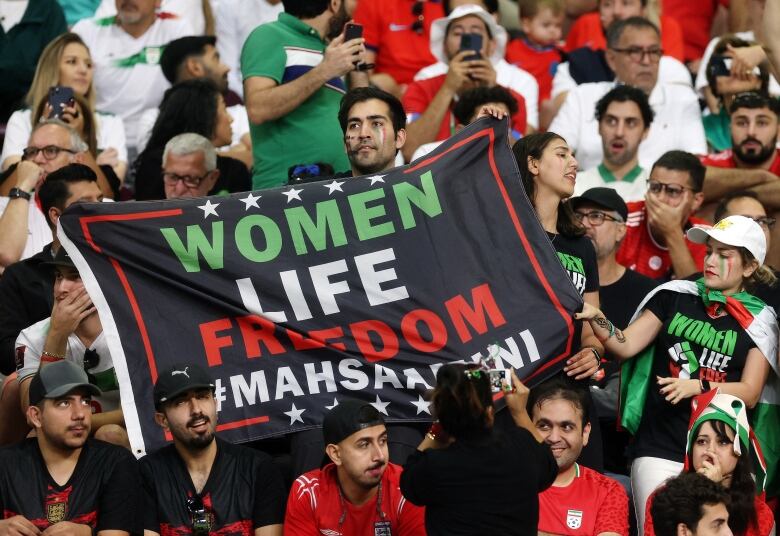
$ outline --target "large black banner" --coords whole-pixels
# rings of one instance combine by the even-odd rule
[[[153,420],[152,387],[159,371],[176,362],[196,363],[209,368],[216,381],[221,436],[239,442],[319,426],[326,411],[344,397],[361,398],[374,404],[389,420],[430,419],[430,409],[422,394],[435,384],[435,371],[443,363],[497,354],[499,366],[511,367],[532,384],[560,369],[572,349],[572,312],[580,308],[582,300],[562,267],[522,188],[515,161],[508,147],[506,123],[485,118],[462,131],[423,160],[382,175],[330,181],[204,199],[73,205],[60,220],[62,241],[76,263],[104,326],[121,386],[122,407],[134,450],[138,455],[162,445],[167,438]]]

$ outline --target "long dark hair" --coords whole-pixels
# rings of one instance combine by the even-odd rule
[[[517,141],[511,149],[518,165],[523,186],[530,201],[534,205],[536,190],[536,185],[533,174],[529,171],[528,158],[540,159],[542,154],[549,144],[555,140],[566,141],[555,132],[531,133]],[[571,238],[583,236],[586,232],[575,219],[573,211],[567,202],[562,200],[558,208],[556,227],[558,233]]]
[[[437,385],[433,393],[432,401],[436,415],[445,431],[450,435],[458,439],[465,439],[478,437],[486,434],[492,429],[492,421],[488,411],[493,405],[491,389],[487,372],[474,365],[466,365],[448,364],[442,366],[437,373]]]
[[[729,517],[728,524],[735,535],[745,534],[750,526],[757,527],[757,517],[754,500],[756,493],[756,485],[752,475],[752,465],[748,451],[749,445],[742,444],[742,455],[738,457],[736,466],[732,474],[730,487],[726,490],[731,498],[728,507]],[[728,431],[735,433],[733,429],[723,421],[713,419],[703,422],[709,422],[714,430],[718,440],[731,442],[734,440],[728,436]],[[689,454],[688,465],[691,471],[695,471],[693,464],[693,448]],[[698,435],[701,425],[693,433],[694,438]]]

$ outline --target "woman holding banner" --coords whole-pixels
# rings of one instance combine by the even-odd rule
[[[639,527],[643,526],[647,497],[667,478],[677,475],[683,468],[689,419],[691,415],[690,398],[713,389],[740,398],[749,407],[756,406],[770,370],[769,359],[777,359],[778,326],[775,312],[744,289],[758,282],[770,284],[775,278],[771,271],[762,265],[766,254],[766,238],[759,225],[744,216],[729,216],[712,227],[695,227],[687,231],[689,241],[707,244],[703,278],[696,281],[677,280],[659,286],[644,299],[628,328],[620,331],[596,308],[587,304],[575,318],[586,319],[609,351],[623,361],[621,388],[621,425],[633,434],[631,479]]]
[[[560,260],[585,302],[599,308],[599,285],[596,255],[591,241],[585,235],[585,231],[574,218],[573,211],[565,200],[573,195],[577,169],[577,161],[563,138],[552,132],[530,134],[517,141],[512,149],[517,162],[525,191]],[[568,360],[563,372],[570,378],[577,380],[576,384],[586,391],[590,405],[589,410],[592,416],[596,416],[596,409],[592,402],[588,388],[588,381],[599,369],[604,348],[587,323],[575,322],[574,353]],[[592,418],[591,439],[581,455],[580,463],[598,471],[603,471],[603,459],[601,435],[598,418]]]

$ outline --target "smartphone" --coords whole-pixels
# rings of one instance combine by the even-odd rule
[[[464,60],[469,61],[477,60],[481,59],[481,52],[483,44],[483,38],[481,34],[473,33],[465,33],[461,35],[461,39],[459,51],[471,51],[474,53],[464,58]]]
[[[711,75],[715,77],[720,76],[730,76],[732,58],[720,55],[713,55],[710,60],[709,67]]]
[[[344,41],[346,42],[358,38],[362,38],[363,34],[363,26],[360,24],[352,23],[348,23],[345,25],[344,36]]]
[[[48,96],[48,102],[51,108],[49,119],[62,117],[64,107],[71,107],[75,106],[75,101],[73,89],[66,86],[55,86],[50,88]]]

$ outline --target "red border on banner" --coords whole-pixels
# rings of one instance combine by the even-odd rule
[[[406,175],[437,160],[447,153],[451,152],[476,139],[487,136],[489,140],[488,151],[488,160],[492,173],[519,238],[536,274],[552,303],[565,322],[569,333],[567,343],[563,353],[551,359],[525,379],[533,378],[569,355],[573,341],[574,327],[572,319],[563,307],[545,275],[519,220],[518,216],[510,200],[506,189],[497,169],[494,156],[494,148],[495,136],[492,128],[486,128],[455,144],[444,152],[427,159],[404,171]],[[170,210],[150,211],[117,215],[83,216],[79,220],[85,239],[95,252],[104,254],[102,250],[94,241],[89,228],[91,223],[128,221],[179,216],[183,213],[182,209],[168,209]],[[106,255],[114,268],[127,295],[141,335],[153,383],[157,381],[157,368],[147,329],[136,298],[122,267],[116,259]],[[269,416],[260,416],[221,424],[216,427],[218,431],[240,428],[269,422]],[[166,440],[171,441],[170,432],[165,432]]]
[[[404,171],[405,174],[413,172],[434,162],[446,154],[478,138],[486,136],[489,138],[488,153],[488,159],[492,173],[506,206],[508,212],[525,251],[529,258],[536,274],[552,303],[565,322],[569,333],[567,344],[563,353],[551,359],[525,379],[531,379],[568,356],[570,354],[573,341],[574,325],[571,317],[563,307],[549,282],[545,276],[540,264],[527,237],[511,202],[501,177],[498,172],[494,157],[494,148],[495,136],[492,128],[486,128],[455,144],[445,151],[426,159]]]

